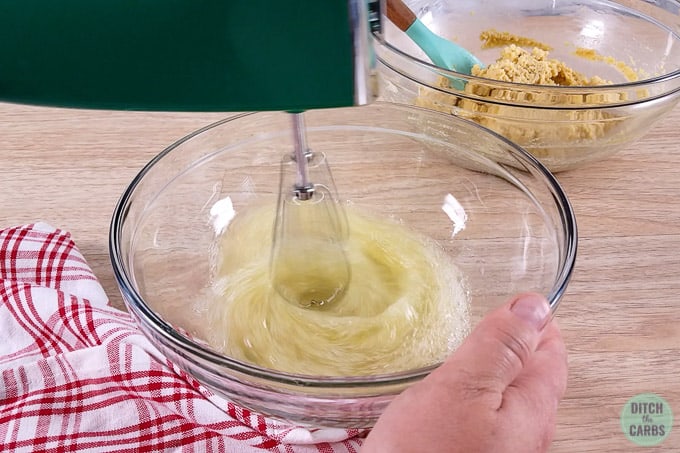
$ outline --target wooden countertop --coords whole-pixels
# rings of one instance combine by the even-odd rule
[[[573,278],[557,315],[570,353],[569,390],[560,410],[553,452],[661,452],[680,451],[680,126],[680,105],[641,140],[620,154],[591,166],[557,175],[575,208],[580,235],[577,262]],[[116,307],[123,304],[114,280],[107,249],[109,221],[116,201],[138,170],[164,147],[186,134],[226,115],[220,114],[97,112],[41,108],[0,104],[0,228],[41,220],[70,232]],[[665,397],[675,412],[675,425],[666,441],[657,447],[645,448],[636,446],[623,435],[619,416],[624,403],[633,395],[649,392]]]

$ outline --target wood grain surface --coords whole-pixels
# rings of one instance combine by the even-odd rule
[[[569,390],[559,410],[558,428],[551,452],[680,452],[680,126],[680,106],[662,120],[644,138],[621,153],[602,162],[557,175],[572,202],[577,217],[580,239],[575,274],[557,314],[570,354]],[[162,149],[185,134],[225,116],[220,114],[101,112],[32,107],[0,104],[0,228],[42,220],[70,232],[115,306],[123,307],[109,261],[107,238],[111,214],[119,196],[141,167]],[[667,400],[675,412],[676,425],[665,442],[656,447],[640,448],[623,436],[619,416],[624,403],[633,395],[647,392],[657,393]]]

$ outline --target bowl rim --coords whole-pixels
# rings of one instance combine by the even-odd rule
[[[120,197],[112,214],[109,231],[109,255],[115,279],[126,305],[133,313],[137,325],[148,339],[145,327],[153,329],[153,335],[159,337],[164,346],[171,344],[182,351],[181,355],[190,354],[222,369],[228,369],[249,377],[287,386],[313,388],[361,388],[366,389],[386,386],[398,386],[420,380],[442,364],[440,362],[425,367],[394,373],[354,377],[318,376],[288,373],[262,367],[225,356],[191,339],[179,332],[146,304],[135,288],[124,264],[120,236],[129,205],[137,188],[156,164],[184,143],[201,134],[224,124],[265,112],[246,112],[228,116],[194,131],[175,141],[148,162],[136,175]],[[555,177],[539,160],[526,150],[500,135],[470,120],[455,117],[420,107],[377,101],[365,106],[347,108],[370,108],[374,106],[386,106],[391,109],[422,112],[428,115],[442,116],[451,121],[463,122],[485,134],[490,134],[503,142],[527,164],[539,173],[550,190],[558,210],[564,232],[564,256],[550,292],[546,296],[553,317],[566,290],[573,273],[578,245],[578,233],[575,215],[568,197]]]

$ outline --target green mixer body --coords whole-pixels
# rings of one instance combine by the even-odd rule
[[[345,0],[0,0],[0,101],[65,107],[130,110],[197,111],[298,110],[361,104],[357,91],[357,70],[364,63],[357,58],[357,35],[351,23],[365,20],[363,9],[352,9]]]

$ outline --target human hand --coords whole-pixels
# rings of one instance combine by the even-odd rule
[[[453,354],[438,368],[427,377],[401,394],[388,406],[367,438],[361,452],[401,452],[530,453],[547,451],[554,435],[557,407],[566,390],[567,374],[566,349],[555,321],[548,322],[549,308],[545,298],[537,294],[529,293],[519,295],[486,316]]]

